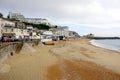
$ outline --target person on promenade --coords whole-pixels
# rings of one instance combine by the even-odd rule
[[[0,40],[0,46],[2,46],[4,41],[4,37],[2,36]]]

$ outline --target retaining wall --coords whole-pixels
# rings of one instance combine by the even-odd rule
[[[17,46],[17,44],[5,44],[5,45],[0,47],[0,63],[1,63],[5,60],[10,56],[13,56],[16,50]]]
[[[19,53],[22,48],[24,43],[22,42],[14,42],[10,43],[5,43],[1,46],[0,47],[0,63],[2,63],[4,61],[9,57],[14,55],[15,53]],[[31,46],[37,46],[39,42],[40,41],[32,41],[30,42],[26,42]]]

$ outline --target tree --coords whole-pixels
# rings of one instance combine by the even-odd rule
[[[0,12],[0,18],[4,17],[3,16],[2,12],[1,14]]]
[[[36,24],[25,22],[24,21],[25,25],[31,25],[35,28],[42,29],[49,30],[50,26],[49,26],[45,24]]]

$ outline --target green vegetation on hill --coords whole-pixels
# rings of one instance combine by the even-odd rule
[[[42,29],[49,30],[50,26],[49,26],[45,24],[35,24],[26,22],[22,22],[26,25],[31,25],[35,28]]]
[[[1,14],[0,12],[0,18],[4,17],[3,16],[2,12]]]

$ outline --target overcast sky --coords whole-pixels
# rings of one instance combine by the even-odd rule
[[[97,36],[120,36],[120,0],[0,0],[0,12],[6,17],[7,14],[8,16],[9,11],[14,12],[18,12],[22,13],[25,17],[37,17],[44,18],[48,19],[51,23],[59,25],[62,25],[69,26],[71,31],[72,30],[76,31],[81,35],[87,34],[89,33],[93,33]]]

